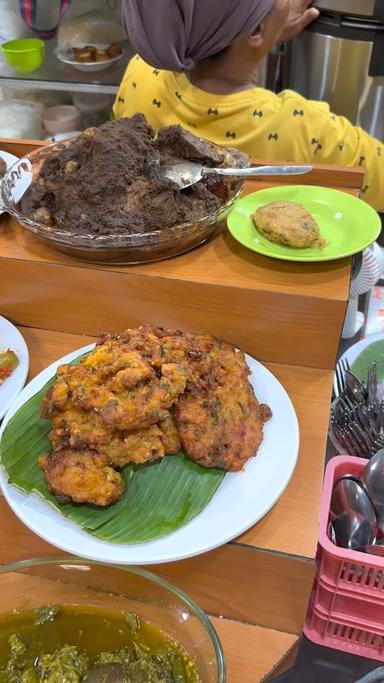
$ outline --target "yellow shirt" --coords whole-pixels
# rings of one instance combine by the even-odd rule
[[[238,148],[253,158],[273,160],[287,160],[302,163],[323,163],[344,166],[363,166],[366,170],[361,196],[377,210],[384,211],[384,145],[359,128],[352,125],[346,118],[332,114],[327,103],[307,100],[289,89],[278,94],[257,87],[228,95],[211,94],[192,85],[184,74],[154,69],[136,55],[128,65],[114,104],[114,114],[118,118],[142,112],[154,129],[173,124],[179,124],[188,130],[221,145]]]

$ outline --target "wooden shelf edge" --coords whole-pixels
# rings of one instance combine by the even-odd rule
[[[315,164],[312,171],[304,176],[300,180],[300,184],[319,184],[326,179],[328,175],[332,174],[332,184],[337,187],[347,187],[358,190],[362,187],[364,176],[364,170],[360,167],[344,167],[326,164]],[[40,147],[50,145],[50,141],[43,140],[10,138],[0,138],[0,148],[10,153],[22,155],[26,154]],[[270,165],[274,166],[287,164],[286,160],[272,160],[256,158],[252,160],[252,165],[259,166],[266,165]],[[297,184],[297,178],[287,176],[284,180],[288,183]],[[264,179],[264,175],[258,177]]]
[[[227,669],[228,683],[259,683],[275,669],[297,642],[298,636],[256,626],[252,626],[235,621],[210,617],[212,622],[216,629],[223,646]]]

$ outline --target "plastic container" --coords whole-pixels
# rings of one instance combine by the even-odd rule
[[[384,563],[382,557],[338,547],[331,542],[327,534],[332,489],[336,480],[347,474],[360,475],[369,460],[350,456],[338,456],[331,459],[326,468],[320,514],[319,538],[316,563],[317,569],[304,628],[305,635],[313,642],[357,655],[384,661]]]
[[[0,15],[1,19],[0,24],[0,44],[4,43],[4,42],[32,35],[31,31],[28,28],[21,16],[18,3],[7,0],[0,0]]]
[[[114,99],[114,95],[87,93],[73,93],[72,97],[73,103],[80,112],[87,113],[112,110]]]
[[[58,105],[56,106],[46,108],[43,113],[43,124],[48,133],[54,135],[78,130],[80,128],[81,120],[80,113],[74,105]]]
[[[43,106],[37,102],[18,100],[4,100],[0,102],[0,137],[38,139],[42,139],[42,118]]]
[[[337,615],[330,617],[326,611],[315,605],[310,605],[310,618],[308,616],[303,630],[306,637],[316,644],[343,651],[343,652],[380,661],[384,661],[384,638],[382,634],[378,633],[375,627],[370,629],[365,621],[351,616],[342,618]]]
[[[102,11],[96,7],[95,0],[83,0],[80,2],[73,2],[69,10],[60,23],[57,39],[59,50],[72,46],[92,44],[98,43],[102,44],[119,43],[127,39],[117,13],[114,17],[110,12]]]
[[[81,113],[81,128],[83,129],[89,127],[98,126],[107,121],[112,110],[114,99],[115,96],[89,93],[74,93],[72,96],[73,103]]]
[[[39,68],[44,61],[45,51],[45,44],[43,40],[32,38],[24,38],[8,41],[2,44],[1,48],[8,63],[17,71],[21,73],[29,73]]]

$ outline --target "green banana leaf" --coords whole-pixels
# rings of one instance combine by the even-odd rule
[[[86,531],[101,539],[115,543],[134,544],[153,540],[166,535],[186,524],[204,509],[221,483],[225,473],[219,470],[203,468],[190,460],[182,453],[166,456],[158,462],[141,465],[127,465],[122,470],[125,486],[124,494],[118,502],[105,509],[85,504],[60,503],[48,492],[43,475],[37,464],[38,455],[51,450],[48,435],[51,427],[50,422],[39,417],[39,406],[47,390],[55,381],[54,376],[43,388],[19,408],[5,428],[0,445],[0,460],[10,482],[26,493],[36,492],[43,500]]]
[[[377,374],[378,382],[381,383],[384,378],[384,339],[374,342],[364,349],[351,365],[351,371],[362,381],[366,383],[368,374],[368,369],[371,363],[376,360],[377,362]]]

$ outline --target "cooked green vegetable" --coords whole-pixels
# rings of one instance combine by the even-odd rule
[[[40,625],[45,623],[48,621],[53,621],[57,615],[59,611],[58,606],[49,604],[45,606],[37,608],[34,612],[34,620],[36,625]]]
[[[140,621],[139,617],[135,614],[130,612],[124,614],[125,621],[126,621],[130,628],[132,633],[136,633],[140,628]]]
[[[47,683],[80,683],[84,678],[87,673],[89,660],[85,654],[80,652],[78,647],[66,645],[51,654],[44,654],[39,657],[35,666],[37,672],[41,681],[47,681]]]
[[[36,610],[6,615],[0,622],[0,683],[199,683],[199,678],[195,665],[179,644],[134,613],[115,612],[89,607],[47,605]]]
[[[18,633],[14,633],[9,636],[8,641],[10,649],[11,655],[14,659],[26,653],[27,648],[25,644],[21,637]]]

